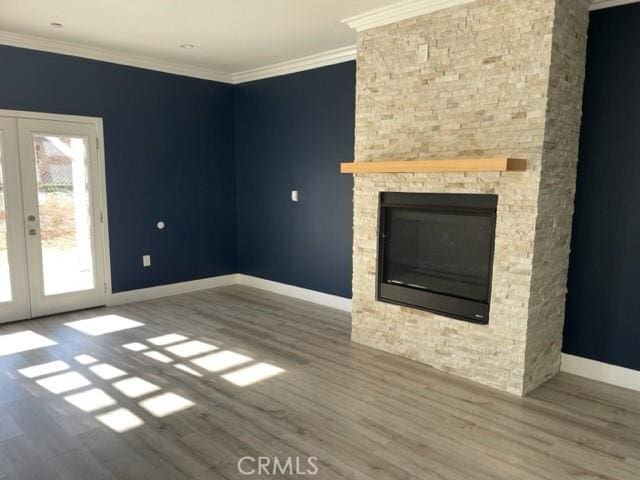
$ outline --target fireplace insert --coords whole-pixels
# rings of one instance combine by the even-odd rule
[[[380,196],[377,285],[377,300],[408,306],[467,321],[486,324],[489,318],[497,196],[484,194],[439,194],[382,192]]]

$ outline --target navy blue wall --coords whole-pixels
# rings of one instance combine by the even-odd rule
[[[240,272],[335,295],[351,297],[352,245],[352,176],[339,174],[339,162],[353,159],[355,96],[355,61],[313,70],[244,84],[236,86],[236,148],[238,203],[238,263]],[[294,204],[289,197],[292,189],[300,190],[300,201]]]
[[[113,291],[122,291],[207,277],[235,272],[236,232],[233,103],[233,87],[218,83],[89,60],[9,47],[0,46],[0,108],[103,117],[104,124],[112,277]],[[142,268],[141,255],[152,254],[152,267]],[[160,232],[155,226],[158,220],[166,221],[166,228]]]
[[[587,66],[575,212],[573,227],[566,320],[563,350],[568,353],[630,368],[640,370],[640,295],[638,291],[640,271],[640,3],[592,12],[589,33]]]

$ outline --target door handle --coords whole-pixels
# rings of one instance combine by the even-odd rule
[[[34,229],[29,229],[28,231],[28,235],[33,236],[37,235],[37,231]]]

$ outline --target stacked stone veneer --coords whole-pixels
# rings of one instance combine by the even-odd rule
[[[478,0],[474,2],[359,33],[358,39],[355,161],[397,160],[503,155],[527,158],[527,172],[489,173],[387,174],[356,174],[354,190],[353,341],[413,359],[435,367],[516,394],[524,394],[555,374],[559,367],[578,144],[588,16],[587,8],[578,0]],[[468,193],[495,193],[499,196],[490,319],[489,325],[477,325],[413,309],[378,302],[375,298],[377,257],[378,196],[381,191]],[[428,62],[419,62],[420,46],[429,45]]]

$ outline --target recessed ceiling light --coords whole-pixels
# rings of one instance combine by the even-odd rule
[[[188,44],[189,43],[185,44],[181,44],[180,47],[180,48],[187,49],[193,49],[194,47],[194,45],[192,44]]]
[[[60,23],[56,22],[52,22],[51,24],[50,22],[50,26],[54,28],[62,28],[63,25]]]

